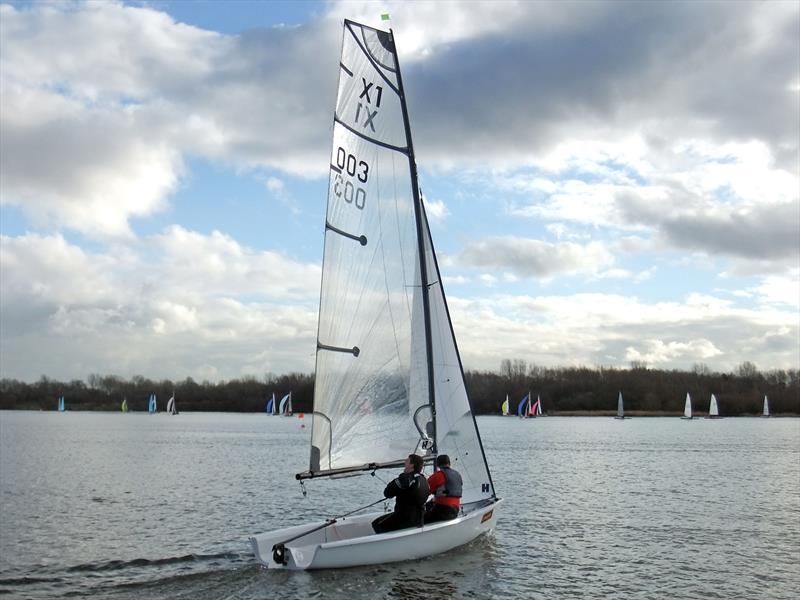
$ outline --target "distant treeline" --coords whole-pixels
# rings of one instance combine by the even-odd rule
[[[682,412],[686,393],[691,393],[695,412],[707,412],[711,392],[717,396],[721,415],[760,414],[764,395],[768,395],[772,414],[800,414],[800,371],[796,369],[760,372],[752,363],[744,362],[732,373],[714,373],[701,364],[688,371],[650,369],[640,364],[632,364],[630,369],[598,367],[543,367],[517,359],[502,361],[500,372],[467,371],[465,375],[473,410],[477,414],[498,414],[502,402],[508,394],[512,411],[516,410],[517,403],[528,391],[541,398],[544,412],[550,414],[615,412],[618,392],[623,391],[626,412],[649,414],[677,414]],[[160,411],[165,408],[167,399],[174,393],[179,411],[261,412],[274,392],[277,400],[292,390],[293,412],[311,412],[315,377],[310,374],[293,373],[279,376],[251,377],[216,383],[208,382],[198,383],[190,378],[180,381],[155,381],[137,375],[129,380],[116,376],[90,375],[87,382],[80,380],[61,382],[42,376],[35,384],[8,379],[0,379],[0,409],[56,410],[58,397],[64,395],[67,410],[120,410],[121,401],[126,399],[130,411],[147,411],[149,394],[156,393]]]

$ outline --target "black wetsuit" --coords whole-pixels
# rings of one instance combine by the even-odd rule
[[[430,493],[426,478],[421,473],[407,473],[403,472],[385,487],[384,496],[388,498],[396,498],[395,507],[392,513],[378,517],[371,523],[376,533],[382,533],[410,527],[422,527],[425,503]]]

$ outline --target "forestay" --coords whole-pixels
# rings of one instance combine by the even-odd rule
[[[447,453],[464,478],[464,503],[495,497],[473,415],[472,415],[425,212],[419,193],[401,78],[391,34],[345,20],[333,134],[319,319],[310,468],[298,478],[364,469],[367,465],[398,462],[410,453]]]

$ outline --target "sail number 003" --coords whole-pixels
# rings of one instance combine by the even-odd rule
[[[350,177],[356,177],[359,183],[367,183],[369,172],[369,165],[364,161],[358,161],[354,155],[347,153],[342,147],[338,147],[336,157],[336,166],[341,170],[337,174],[334,181],[334,193],[337,197],[342,198],[348,203],[353,203],[358,209],[364,209],[366,198],[366,191],[362,187],[354,185],[350,179],[344,181],[343,174],[345,173]]]

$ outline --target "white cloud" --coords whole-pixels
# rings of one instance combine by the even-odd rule
[[[756,296],[759,301],[767,305],[786,306],[791,307],[800,314],[800,269],[794,269],[791,273],[786,276],[768,276],[763,278],[760,284],[747,291]]]
[[[643,362],[649,365],[658,367],[664,364],[679,362],[686,364],[688,360],[699,360],[705,362],[724,353],[708,340],[704,339],[693,339],[686,342],[680,342],[674,341],[666,343],[659,339],[642,340],[639,345],[642,349],[640,350],[632,346],[626,347],[625,358],[629,361]]]
[[[91,254],[57,236],[26,235],[14,239],[3,235],[0,256],[3,337],[0,346],[2,374],[33,379],[44,373],[54,377],[73,378],[95,372],[129,375],[145,372],[159,378],[205,377],[204,365],[215,364],[217,377],[311,369],[308,353],[313,352],[320,270],[318,266],[301,264],[277,253],[252,251],[217,231],[207,237],[175,226],[164,233],[102,254]],[[252,358],[269,346],[279,349],[259,363]]]
[[[440,200],[431,200],[425,199],[425,209],[428,217],[431,222],[442,222],[450,213],[445,203]]]
[[[460,261],[465,265],[481,267],[494,267],[505,270],[519,276],[548,278],[558,275],[567,274],[594,273],[614,263],[614,257],[601,242],[593,242],[583,245],[567,242],[553,244],[541,241],[510,236],[496,236],[468,242],[460,256]]]
[[[631,296],[580,293],[572,296],[497,296],[468,300],[450,295],[449,304],[462,357],[466,368],[496,369],[503,358],[521,358],[533,363],[550,366],[611,364],[626,367],[631,360],[641,360],[662,368],[690,369],[695,362],[703,362],[716,370],[729,371],[746,359],[771,368],[796,368],[800,335],[796,311],[776,308],[747,309],[717,297],[693,295],[682,302],[646,302]]]

